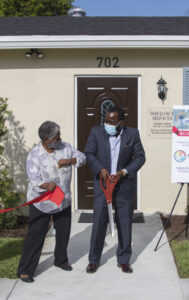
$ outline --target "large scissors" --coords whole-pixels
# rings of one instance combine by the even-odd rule
[[[105,185],[106,183],[106,188],[104,188],[102,179],[100,179],[100,182],[101,188],[105,195],[106,201],[108,208],[109,221],[111,234],[112,238],[114,235],[114,221],[113,217],[112,202],[112,195],[115,187],[117,183],[117,179],[115,176],[114,182],[111,182],[111,181],[107,176],[106,180]]]

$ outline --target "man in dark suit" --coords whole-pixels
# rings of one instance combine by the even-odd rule
[[[91,238],[89,257],[89,263],[86,270],[89,274],[96,272],[99,266],[105,239],[108,221],[108,210],[104,194],[101,189],[100,184],[100,178],[106,181],[107,176],[113,182],[117,176],[118,182],[113,193],[113,203],[115,208],[115,212],[118,235],[117,259],[119,267],[126,273],[132,273],[133,271],[129,263],[131,255],[131,237],[133,210],[133,201],[135,194],[136,173],[142,166],[145,162],[145,153],[140,138],[138,130],[124,125],[125,121],[124,111],[120,108],[116,107],[111,107],[106,114],[104,126],[99,125],[92,128],[85,149],[85,153],[87,157],[88,163],[94,174],[94,221]]]

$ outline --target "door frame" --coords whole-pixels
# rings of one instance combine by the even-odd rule
[[[74,98],[74,106],[75,110],[74,115],[75,119],[74,128],[74,146],[77,150],[77,137],[78,139],[77,132],[77,123],[78,119],[77,117],[78,107],[77,94],[78,90],[77,81],[78,78],[109,78],[114,77],[119,78],[137,78],[138,80],[138,93],[137,97],[138,113],[138,120],[137,118],[138,124],[138,129],[140,133],[141,127],[141,75],[75,75],[74,78],[74,91],[75,89]],[[85,210],[79,210],[78,207],[78,180],[78,175],[77,168],[74,168],[74,197],[74,211],[85,211]],[[137,207],[136,211],[139,211],[141,207],[141,178],[141,173],[140,169],[137,175]],[[92,211],[90,210],[86,210],[88,212]]]

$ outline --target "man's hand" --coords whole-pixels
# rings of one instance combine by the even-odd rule
[[[111,175],[111,182],[114,183],[115,182],[115,178],[117,178],[118,182],[122,179],[123,175],[122,171],[118,171],[115,175]]]
[[[100,178],[105,181],[106,181],[106,178],[110,178],[109,171],[107,169],[103,168],[103,170],[102,168],[99,174]]]
[[[54,191],[54,190],[56,187],[56,183],[52,182],[48,182],[50,183],[45,183],[40,186],[39,187],[46,190],[53,191]]]
[[[68,159],[62,159],[58,161],[58,168],[64,167],[76,164],[77,163],[77,159],[75,158],[70,158]]]

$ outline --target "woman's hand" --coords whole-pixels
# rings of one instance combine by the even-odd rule
[[[75,158],[70,158],[68,159],[62,159],[58,161],[58,168],[64,167],[76,164],[77,163],[77,159]]]
[[[52,182],[47,182],[49,183],[45,183],[40,186],[38,186],[42,189],[49,190],[50,191],[54,191],[54,190],[56,187],[57,186],[56,183]]]

